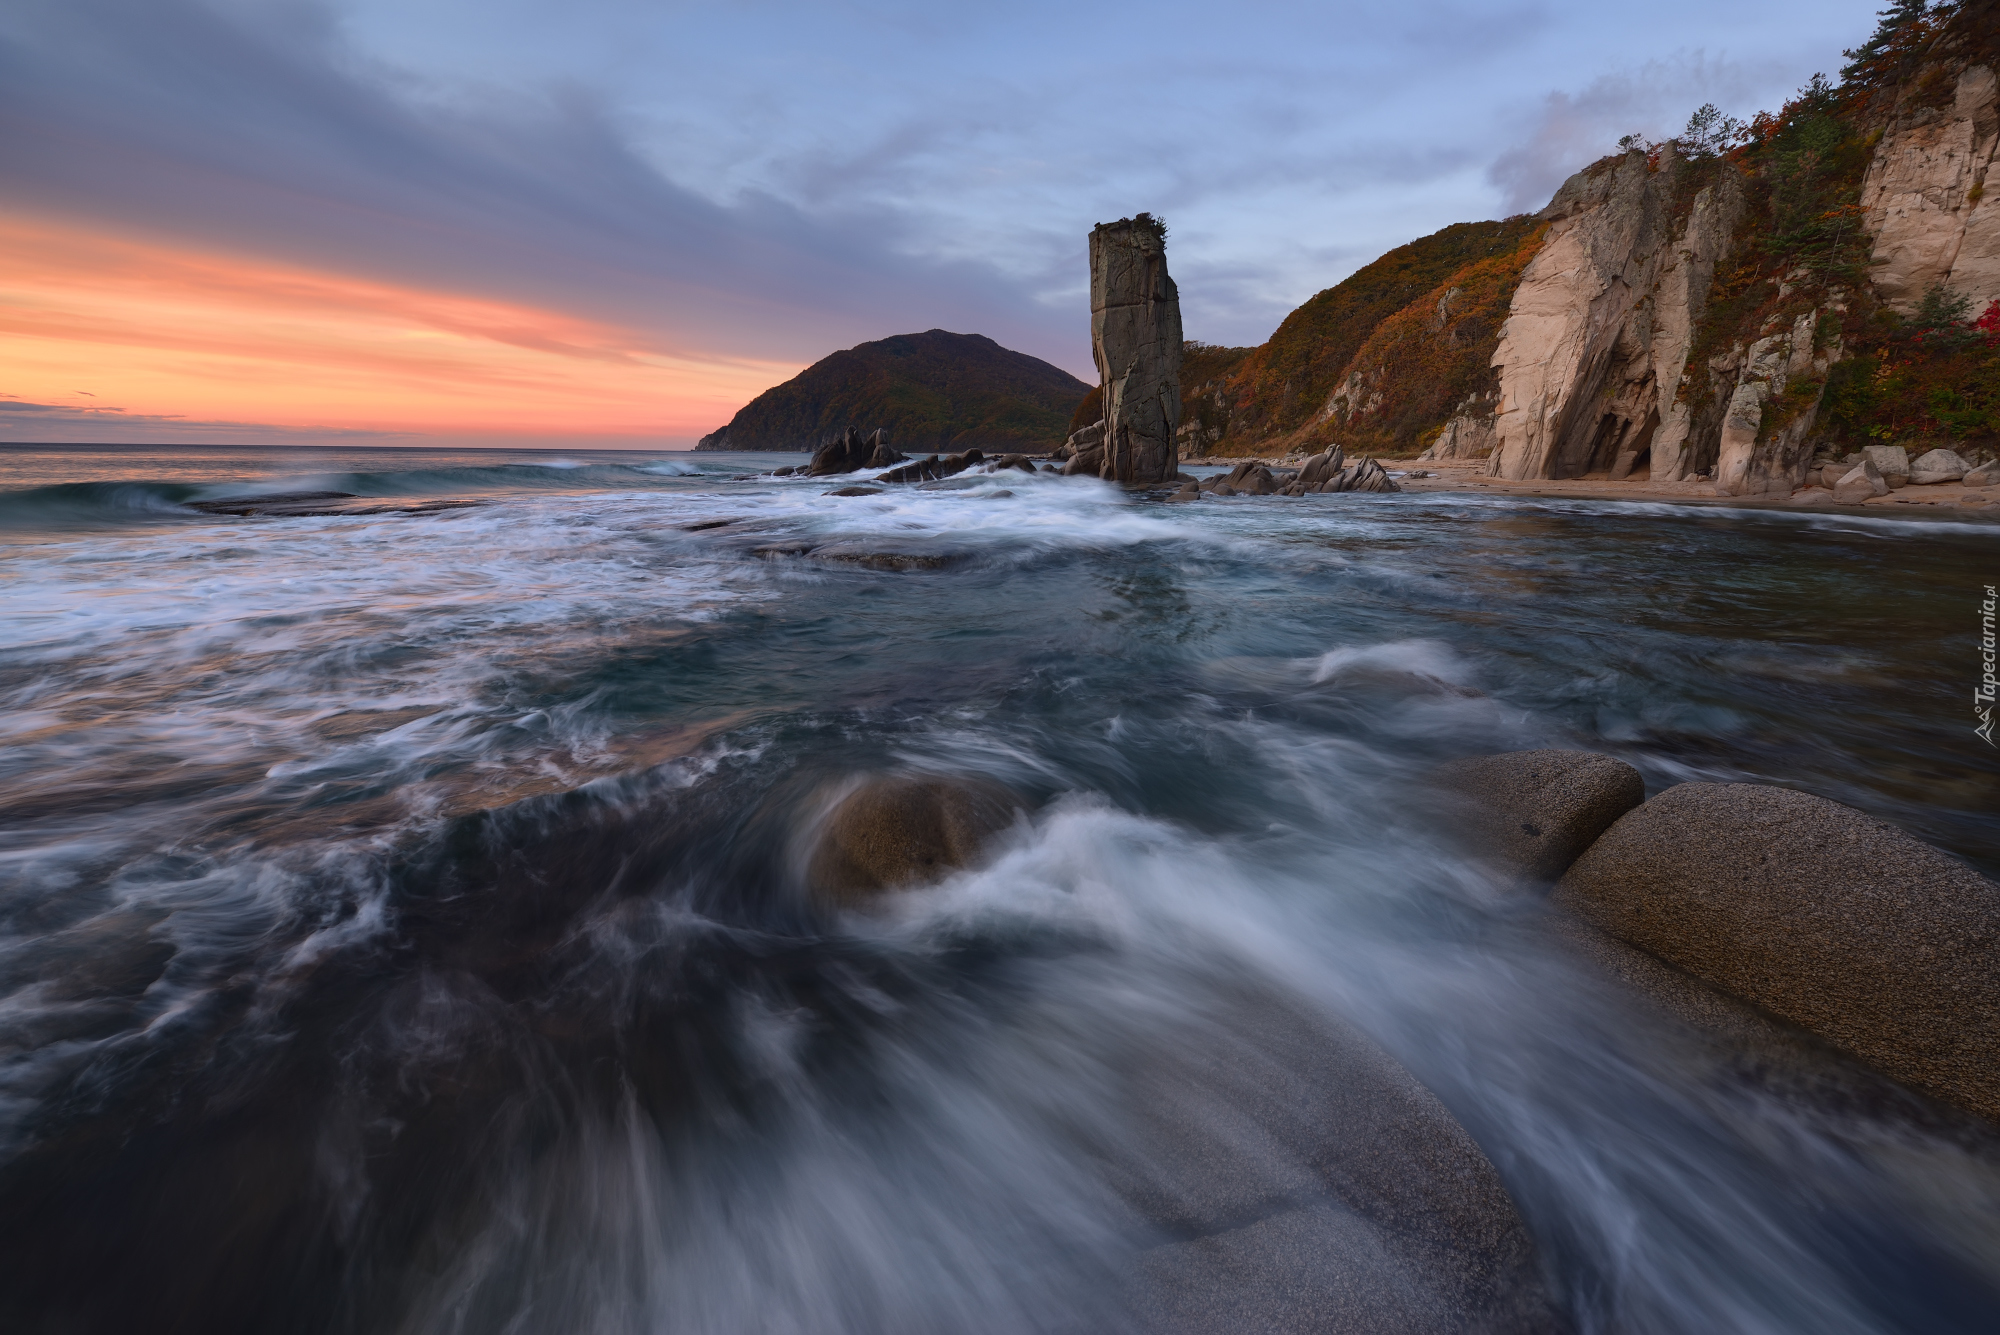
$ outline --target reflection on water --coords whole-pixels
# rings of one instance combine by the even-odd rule
[[[1341,1016],[1373,1034],[1444,1098],[1500,1167],[1577,1327],[1605,1331],[1937,1331],[1982,1329],[2000,1287],[2000,1182],[1959,1132],[1843,1110],[1718,1064],[1697,1040],[1630,1009],[1452,855],[1407,797],[1412,777],[1442,757],[1545,744],[1612,751],[1660,786],[1695,777],[1785,782],[1873,811],[1992,872],[2000,867],[2000,766],[1969,730],[1975,595],[2000,541],[1994,525],[1430,495],[1156,504],[1082,481],[1022,477],[830,500],[824,482],[726,480],[770,457],[340,457],[253,466],[233,455],[182,465],[107,452],[22,466],[0,503],[5,588],[0,727],[0,1314],[17,1330],[1015,1331],[1116,1329],[1135,1254],[1163,1236],[1112,1165],[1163,1101],[1227,1118],[1245,1090],[1158,1077],[1224,1053],[1286,1061],[1274,1015]],[[985,865],[867,918],[827,919],[800,894],[796,828],[821,784],[881,768],[985,774],[1034,808]],[[433,516],[216,520],[179,502],[310,482],[361,495],[453,495],[492,503]],[[830,544],[847,553],[953,554],[945,569],[882,569],[810,554]],[[1274,1146],[1258,1162],[1277,1182],[1295,1150]]]

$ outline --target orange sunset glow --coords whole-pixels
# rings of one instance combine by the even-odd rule
[[[745,401],[799,371],[798,364],[715,358],[659,345],[659,337],[550,310],[180,248],[34,219],[0,216],[0,394],[65,407],[198,419],[252,420],[284,427],[427,433],[599,437],[603,444],[701,435],[725,422]]]

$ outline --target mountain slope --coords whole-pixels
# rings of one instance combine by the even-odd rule
[[[1073,411],[1092,387],[1052,365],[1001,346],[986,337],[935,329],[862,344],[830,355],[744,406],[727,425],[698,442],[699,450],[811,450],[851,426],[866,432],[885,427],[896,450],[914,451],[1042,447],[1061,442]]]

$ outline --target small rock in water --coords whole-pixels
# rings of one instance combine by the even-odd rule
[[[843,798],[828,816],[809,865],[808,880],[815,894],[832,904],[850,906],[865,903],[886,891],[936,880],[948,872],[970,865],[990,838],[1010,824],[1020,803],[1010,791],[989,781],[936,776],[874,778]]]
[[[858,486],[851,486],[824,493],[834,497],[847,497],[870,496],[883,494],[883,489],[878,487]]]
[[[1644,783],[1637,769],[1611,756],[1585,751],[1533,750],[1469,758],[1444,764],[1432,771],[1432,781],[1441,789],[1464,800],[1468,839],[1477,853],[1523,878],[1544,882],[1556,880],[1615,820],[1644,801]]]

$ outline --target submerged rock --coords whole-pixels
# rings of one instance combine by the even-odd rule
[[[1521,878],[1554,881],[1619,817],[1645,801],[1644,781],[1636,769],[1614,757],[1592,752],[1544,749],[1474,757],[1446,763],[1432,771],[1431,781],[1441,790],[1459,799],[1467,840],[1482,856]]]
[[[1577,860],[1556,888],[1555,901],[1606,932],[1819,1037],[1898,1080],[1988,1118],[2000,1120],[2000,886],[1890,825],[1846,806],[1792,790],[1749,784],[1687,783],[1669,789],[1624,815]]]
[[[816,896],[842,907],[865,903],[885,891],[933,881],[951,871],[969,866],[992,835],[1009,826],[1020,803],[1010,791],[990,781],[929,776],[902,776],[871,779],[841,800],[827,817],[808,867],[808,881]]]

